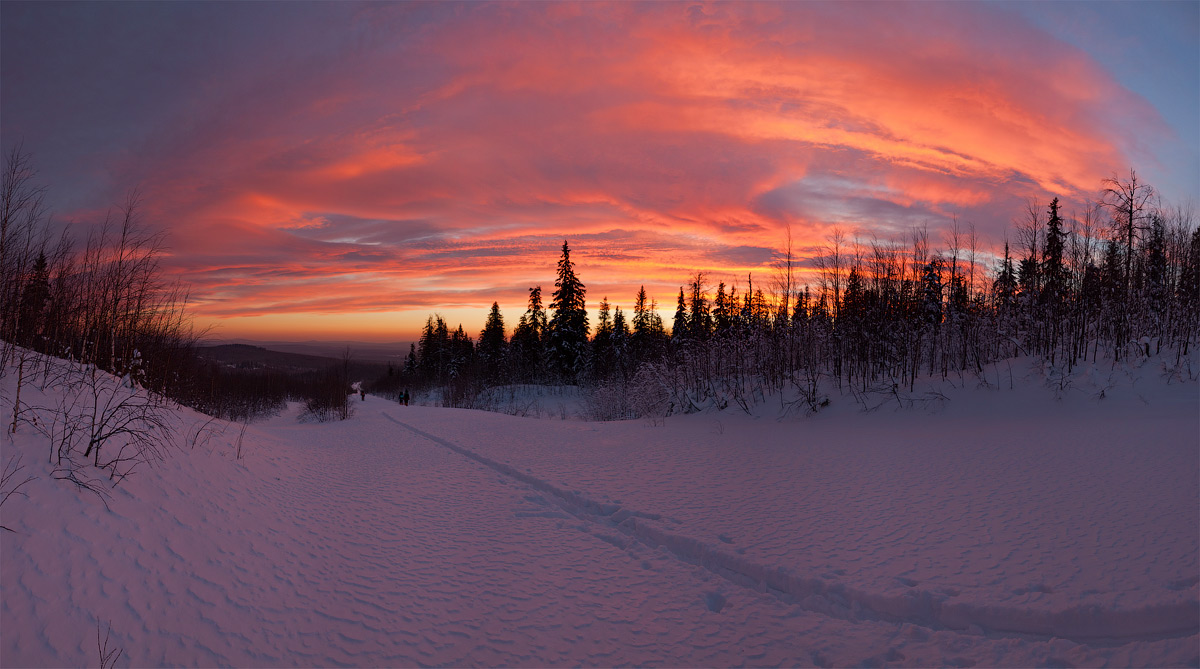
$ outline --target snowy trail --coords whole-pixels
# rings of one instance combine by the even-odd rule
[[[925,631],[828,619],[782,605],[770,596],[725,587],[725,582],[662,551],[634,545],[619,549],[530,487],[415,436],[398,439],[395,425],[365,411],[349,423],[298,426],[283,419],[252,431],[248,467],[197,451],[181,455],[119,490],[110,511],[53,483],[41,480],[24,507],[5,507],[5,519],[22,537],[2,540],[4,598],[0,605],[3,666],[82,666],[95,663],[94,626],[112,624],[112,641],[132,666],[363,666],[760,665],[896,663],[910,656],[915,664],[965,664],[945,638]],[[985,647],[993,662],[1032,651],[1028,645]],[[66,519],[64,532],[43,532],[57,518]]]
[[[788,604],[799,604],[803,609],[850,620],[870,618],[942,629],[966,630],[975,627],[1027,637],[1060,638],[1081,642],[1126,643],[1193,636],[1200,625],[1200,611],[1193,601],[1180,601],[1123,610],[1108,610],[1087,604],[1049,612],[1014,607],[981,605],[949,601],[953,594],[911,588],[900,596],[867,591],[848,583],[754,562],[724,548],[665,527],[662,514],[629,509],[614,503],[599,502],[587,496],[561,487],[420,429],[383,412],[385,418],[415,434],[551,496],[566,512],[600,526],[599,535],[622,549],[629,545],[627,537],[653,547],[662,546],[684,562],[699,565],[732,583],[775,595]]]
[[[1044,422],[1055,447],[983,440],[978,416],[843,414],[782,423],[700,415],[670,419],[667,429],[638,422],[605,424],[521,419],[478,412],[398,405],[369,397],[349,421],[305,425],[289,414],[249,427],[242,462],[233,458],[234,424],[207,444],[182,450],[116,488],[109,508],[49,478],[44,439],[30,429],[0,440],[5,457],[18,452],[39,479],[4,506],[0,539],[0,667],[84,666],[97,664],[95,629],[112,623],[111,643],[131,666],[1197,666],[1198,461],[1194,393],[1177,406],[1153,398],[1155,409],[1106,404],[1113,417],[1057,406]],[[207,418],[180,410],[182,425],[201,425]],[[989,407],[1003,421],[1010,409]]]

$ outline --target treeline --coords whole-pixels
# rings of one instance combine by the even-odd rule
[[[278,411],[290,400],[301,401],[319,419],[349,415],[350,378],[345,366],[335,365],[323,372],[283,374],[266,370],[234,370],[196,356],[196,336],[187,317],[188,291],[181,283],[165,280],[159,264],[165,250],[161,235],[151,233],[139,223],[139,199],[133,194],[79,244],[66,231],[54,236],[44,201],[45,187],[37,184],[30,156],[18,147],[6,154],[0,186],[0,372],[15,366],[22,370],[36,363],[47,369],[55,359],[100,369],[123,379],[128,387],[138,387],[214,416],[232,420],[244,420]],[[37,361],[25,361],[29,351],[40,356]]]
[[[163,241],[159,236],[145,233],[137,224],[137,197],[132,195],[115,214],[110,214],[79,249],[67,234],[52,238],[43,201],[44,188],[33,185],[33,172],[28,156],[15,149],[6,158],[0,193],[0,341],[0,363],[9,363],[18,346],[57,357],[93,364],[116,375],[130,378],[147,389],[166,394],[177,380],[193,338],[184,312],[188,293],[180,284],[164,282],[159,267]]]
[[[745,290],[719,281],[714,289],[705,273],[696,273],[680,290],[669,334],[643,287],[630,314],[602,299],[595,329],[589,329],[584,285],[575,274],[568,245],[564,241],[552,303],[543,308],[540,286],[530,289],[528,307],[509,337],[497,303],[477,339],[432,315],[404,365],[368,388],[383,395],[408,387],[436,390],[444,406],[469,406],[489,386],[526,383],[579,384],[591,387],[598,417],[616,418],[734,404],[745,409],[770,393],[792,398],[795,407],[813,412],[828,401],[821,388],[831,384],[855,392],[911,392],[921,375],[980,374],[989,363],[1020,355],[1044,357],[1053,373],[1065,378],[1079,362],[1158,354],[1165,346],[1181,361],[1200,334],[1200,237],[1191,208],[1162,206],[1151,189],[1131,171],[1128,178],[1104,179],[1099,199],[1068,216],[1056,198],[1046,206],[1030,203],[1000,258],[982,252],[973,231],[954,223],[941,248],[934,248],[924,230],[914,230],[907,241],[850,242],[839,232],[803,267],[788,240],[766,285],[748,276]],[[801,286],[797,278],[803,270],[816,280]]]

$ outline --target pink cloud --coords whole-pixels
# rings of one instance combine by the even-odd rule
[[[732,251],[776,247],[791,224],[804,244],[819,243],[831,224],[848,222],[890,234],[912,217],[938,226],[957,213],[981,214],[980,231],[998,241],[1020,197],[1094,196],[1099,178],[1126,166],[1118,119],[1135,118],[1150,129],[1162,127],[1152,108],[1122,88],[1083,53],[986,5],[773,4],[553,4],[455,5],[453,14],[393,39],[399,21],[387,7],[372,7],[356,19],[367,35],[361,46],[303,76],[261,72],[234,95],[216,95],[192,115],[187,134],[161,129],[162,145],[144,177],[156,218],[172,228],[176,268],[193,281],[202,319],[279,312],[426,311],[445,304],[485,307],[501,295],[515,320],[529,285],[550,286],[558,243],[569,237],[597,291],[619,290],[627,300],[643,278],[664,304],[687,273],[702,268],[727,276],[769,271],[767,254]]]

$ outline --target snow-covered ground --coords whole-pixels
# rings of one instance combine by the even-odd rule
[[[1066,392],[1052,392],[1027,362],[1016,364],[1013,391],[1004,365],[1002,390],[979,388],[971,381],[939,387],[948,400],[898,412],[888,405],[866,414],[847,396],[814,417],[777,419],[767,404],[756,417],[730,411],[615,423],[551,420],[393,403],[369,396],[346,423],[298,423],[294,411],[247,428],[240,462],[233,454],[240,426],[229,426],[131,477],[114,490],[109,506],[48,476],[46,440],[27,425],[0,441],[4,461],[17,454],[36,479],[0,508],[0,584],[0,666],[78,666],[98,664],[97,624],[123,652],[118,665],[438,665],[1199,666],[1200,652],[1200,388],[1195,381],[1165,380],[1153,358],[1132,371],[1081,371]],[[176,413],[183,435],[204,423],[199,414]],[[0,380],[9,412],[14,374]]]

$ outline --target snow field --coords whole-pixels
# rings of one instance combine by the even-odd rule
[[[95,627],[112,623],[112,639],[130,665],[332,666],[790,665],[843,666],[1195,666],[1199,664],[1200,438],[1197,386],[1144,383],[1099,402],[1083,391],[1057,401],[1043,392],[959,391],[940,412],[862,412],[843,404],[803,421],[711,414],[670,418],[663,424],[542,421],[478,412],[398,405],[371,397],[344,423],[300,424],[289,414],[247,429],[243,462],[232,457],[237,425],[130,478],[115,491],[109,507],[44,476],[46,448],[28,428],[2,441],[4,459],[17,452],[40,478],[4,505],[0,555],[0,666],[54,666],[96,664]],[[205,420],[180,410],[181,426]]]
[[[802,425],[731,419],[722,436],[706,429],[705,420],[682,420],[678,433],[636,424],[605,425],[600,438],[592,425],[539,424],[516,435],[503,416],[480,416],[481,425],[439,420],[431,431],[455,437],[484,458],[504,457],[504,469],[539,471],[546,479],[528,482],[559,494],[577,508],[607,516],[634,537],[673,546],[691,560],[713,563],[799,599],[831,593],[831,599],[811,602],[818,608],[857,606],[888,616],[963,629],[974,625],[998,631],[1086,639],[1130,639],[1195,630],[1200,623],[1195,604],[1197,449],[1171,435],[1189,427],[1186,413],[1173,422],[1151,415],[1143,422],[1098,416],[1083,435],[1076,426],[1043,425],[1037,439],[1000,432],[1004,426],[944,417],[927,427],[909,425],[900,441],[890,437],[901,417],[865,418],[852,428],[837,421]],[[576,490],[605,491],[598,502],[580,496]],[[756,442],[730,443],[730,434],[751,435]]]

